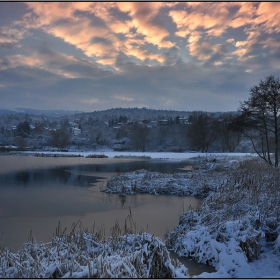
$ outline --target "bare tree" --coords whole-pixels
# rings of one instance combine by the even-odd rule
[[[70,135],[66,130],[62,129],[57,129],[59,130],[54,130],[50,132],[51,136],[49,142],[50,145],[53,146],[60,148],[65,148],[70,142]]]
[[[130,130],[130,134],[129,135],[130,141],[132,144],[136,149],[140,149],[143,152],[147,151],[146,150],[148,137],[150,130],[147,126],[143,126],[136,123],[133,126]]]
[[[190,121],[190,125],[188,126],[187,135],[189,140],[190,146],[192,149],[199,150],[202,152],[207,152],[212,143],[215,141],[216,134],[215,127],[215,121],[214,117],[204,112],[193,112],[193,113],[189,119]]]
[[[255,151],[258,155],[270,165],[277,167],[279,164],[279,139],[280,135],[279,131],[280,127],[280,84],[279,79],[270,74],[265,80],[261,80],[257,86],[253,86],[250,90],[250,98],[242,103],[239,110],[239,115],[235,118],[230,126],[232,130],[241,132],[250,140]],[[274,162],[271,156],[272,152],[274,155]]]
[[[235,117],[231,114],[225,113],[227,114],[223,114],[216,122],[217,126],[217,139],[221,146],[223,152],[227,151],[226,150],[230,152],[234,152],[234,151],[239,144],[241,140],[243,134],[239,131],[234,131],[229,128],[229,126],[231,122],[234,118]]]

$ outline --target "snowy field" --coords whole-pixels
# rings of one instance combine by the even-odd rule
[[[106,150],[102,150],[100,151],[96,151],[62,152],[39,151],[34,152],[32,151],[21,152],[21,154],[28,154],[30,155],[35,154],[58,155],[72,156],[77,156],[79,155],[85,157],[93,154],[100,155],[104,155],[111,158],[122,156],[129,157],[149,157],[152,159],[169,159],[180,160],[187,159],[200,156],[200,157],[223,156],[236,157],[251,156],[256,155],[251,153],[188,153],[160,152],[121,152]]]

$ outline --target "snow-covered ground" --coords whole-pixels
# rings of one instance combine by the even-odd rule
[[[243,161],[238,168],[232,169],[226,181],[208,195],[199,209],[182,213],[179,223],[174,231],[170,233],[166,241],[167,246],[181,256],[191,257],[200,262],[213,265],[217,271],[213,273],[203,273],[196,277],[226,277],[241,278],[280,277],[280,214],[280,173],[278,169],[272,168],[258,160]]]
[[[185,153],[163,152],[124,152],[126,151],[120,152],[108,150],[101,150],[99,151],[85,151],[67,152],[35,151],[30,151],[20,152],[23,154],[28,154],[30,155],[35,154],[60,155],[64,155],[68,156],[73,155],[77,156],[79,155],[85,157],[92,154],[103,155],[107,156],[110,158],[121,156],[126,156],[141,157],[145,156],[154,159],[177,159],[182,160],[200,156],[200,157],[223,156],[236,157],[251,156],[256,155],[251,153],[197,153],[195,152],[191,153],[183,152]]]

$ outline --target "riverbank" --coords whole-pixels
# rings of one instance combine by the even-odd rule
[[[279,278],[280,274],[280,191],[280,170],[269,166],[258,159],[242,161],[237,168],[231,169],[227,178],[219,187],[212,190],[198,209],[192,209],[181,214],[179,223],[174,231],[169,234],[166,239],[166,246],[181,256],[191,257],[199,262],[206,263],[214,266],[218,272],[210,273],[203,273],[197,277],[250,278],[272,277]]]
[[[130,157],[135,159],[136,157],[141,158],[162,159],[170,159],[181,160],[193,158],[198,157],[206,158],[217,157],[247,157],[256,156],[255,154],[249,153],[209,153],[187,152],[180,153],[170,152],[135,152],[131,151],[131,152],[126,151],[120,152],[109,150],[100,150],[98,151],[80,151],[70,152],[34,151],[10,152],[9,155],[23,155],[34,156],[38,155],[42,156],[46,155],[47,156],[52,156],[56,155],[57,157],[61,156],[62,157],[84,157],[88,156],[92,154],[103,156],[107,156],[109,158],[126,158]]]
[[[61,231],[60,227],[57,228],[56,235],[50,243],[36,243],[30,234],[29,242],[25,243],[17,253],[11,253],[9,250],[0,248],[0,277],[3,278],[184,278],[188,277],[188,269],[177,260],[171,259],[168,250],[162,241],[150,233],[142,232],[136,235],[133,231],[133,220],[131,215],[129,215],[125,224],[125,228],[121,229],[117,222],[111,230],[111,236],[105,239],[103,230],[89,232],[88,230],[81,230],[81,221],[75,224],[69,234]]]
[[[279,193],[280,178],[278,170],[267,166],[254,157],[252,161],[245,161],[247,157],[208,155],[194,158],[186,158],[182,159],[187,165],[192,167],[185,176],[195,177],[202,186],[207,183],[210,188],[202,205],[198,209],[192,208],[181,214],[179,224],[167,236],[165,247],[172,250],[182,256],[192,257],[200,262],[213,265],[217,271],[210,273],[205,272],[193,277],[230,277],[237,278],[251,277],[280,277],[280,254]],[[15,259],[14,265],[9,265],[9,262],[3,263],[3,267],[11,274],[18,275],[18,269],[28,268],[23,273],[32,272],[32,263],[38,267],[33,257],[38,253],[51,256],[50,252],[58,252],[55,258],[47,259],[52,266],[46,270],[46,263],[44,258],[42,269],[49,275],[71,277],[80,276],[89,277],[95,268],[97,276],[115,277],[119,276],[136,277],[134,272],[141,267],[147,268],[144,264],[152,260],[147,258],[136,265],[134,255],[130,251],[121,256],[115,253],[110,256],[95,255],[105,266],[109,267],[110,274],[102,274],[94,260],[87,258],[90,268],[87,263],[74,258],[79,263],[73,268],[66,258],[61,264],[58,259],[76,246],[75,241],[85,245],[77,235],[69,244],[64,242],[63,239],[57,239],[56,247],[52,247],[53,242],[34,245],[36,249],[33,253],[31,244],[23,246],[30,248],[17,253],[13,253],[2,250],[2,256],[9,255],[9,260]],[[155,187],[154,172],[143,172],[139,172],[139,179],[133,172],[119,175],[120,180],[127,188],[127,197],[133,197],[129,191],[129,180],[133,180],[141,186],[144,173],[146,174],[146,192]],[[70,164],[76,161],[80,163],[89,162],[108,161],[108,159],[89,159],[83,157],[65,159]],[[173,263],[172,277],[175,277],[175,269],[179,273],[176,277],[187,277],[188,273],[181,265],[177,266]],[[136,246],[142,254],[148,244],[137,241]],[[45,161],[51,161],[55,164],[63,158],[41,158]],[[117,234],[120,240],[127,240],[128,235]],[[118,162],[123,160],[128,162],[136,159],[114,159],[109,159]],[[87,257],[81,248],[73,251]],[[126,265],[130,270],[113,270]],[[168,182],[168,178],[159,174],[158,179],[164,178],[164,182]],[[134,234],[133,241],[141,238]],[[109,258],[115,266],[109,266]],[[169,262],[168,257],[164,257],[164,262]],[[162,246],[160,253],[166,251]],[[190,181],[187,181],[186,185],[191,186]],[[159,179],[158,186],[163,183]],[[126,182],[125,178],[125,175],[129,178]],[[92,240],[92,236],[86,238]],[[68,234],[67,240],[71,239]],[[163,271],[167,268],[162,266]],[[18,157],[8,157],[14,159]]]
[[[213,157],[207,158],[198,157],[188,160],[193,164],[193,168],[188,168],[189,173],[164,174],[142,170],[119,175],[109,180],[106,187],[103,191],[117,194],[121,196],[139,193],[179,195],[191,195],[205,197],[203,204],[197,209],[191,209],[181,214],[179,223],[174,231],[168,234],[166,240],[166,246],[180,256],[190,257],[200,262],[209,264],[215,267],[217,271],[212,273],[203,273],[197,277],[227,277],[239,278],[280,277],[280,188],[280,174],[279,170],[269,166],[257,158],[242,160]]]

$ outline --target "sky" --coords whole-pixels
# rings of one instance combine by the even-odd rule
[[[209,111],[236,111],[241,102],[249,98],[250,89],[271,74],[280,78],[280,2],[95,2],[0,2],[0,109],[28,108],[44,110],[76,110],[88,112],[113,108],[142,108],[192,111],[196,110]]]

